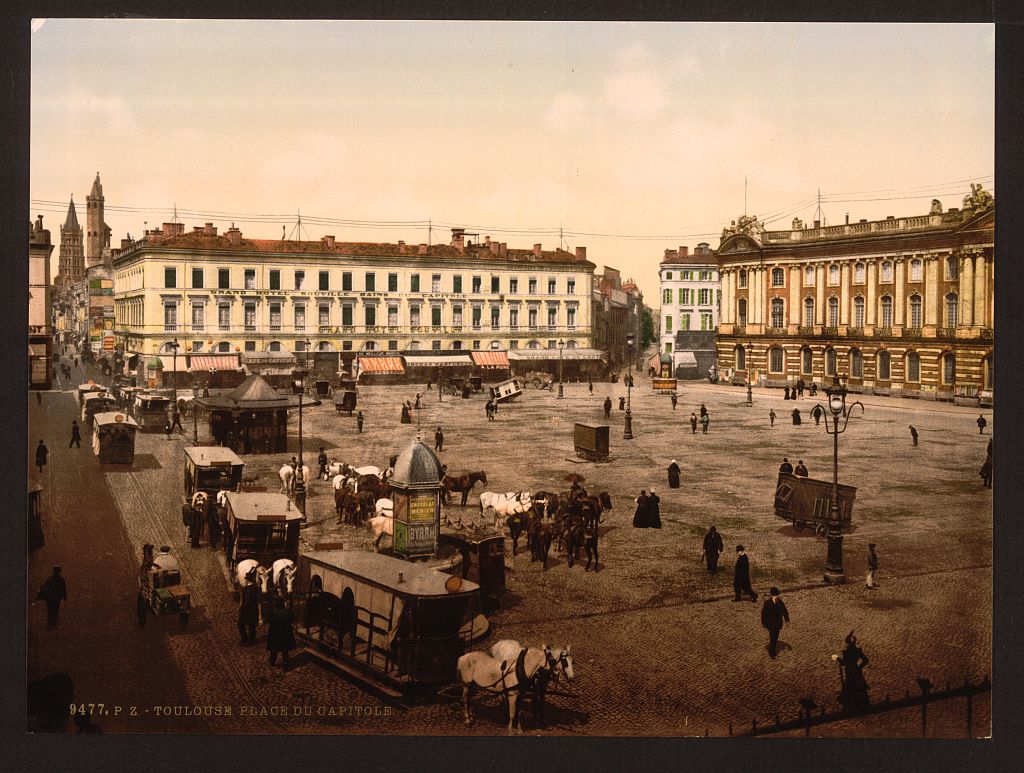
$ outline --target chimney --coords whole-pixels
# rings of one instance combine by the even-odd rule
[[[688,256],[688,246],[680,246],[678,251],[678,255],[680,258]]]
[[[535,243],[533,246],[533,254],[535,258],[540,258],[542,255],[542,243]]]
[[[164,239],[164,234],[162,230],[157,229],[153,229],[145,232],[146,238],[152,244],[160,244]]]
[[[236,228],[234,223],[232,223],[230,228],[225,233],[231,245],[236,247],[240,246],[242,234],[240,230]]]
[[[846,213],[845,218],[845,224],[848,225],[849,225],[849,213]]]
[[[491,238],[488,234],[485,237],[485,242],[484,242],[486,246],[490,247],[491,242]]]
[[[503,257],[507,257],[507,243],[501,242],[499,246],[499,256]]]
[[[428,244],[418,244],[418,255],[424,255],[428,254]]]
[[[333,250],[335,246],[335,235],[325,235],[322,239],[323,243],[327,246],[328,249]]]
[[[212,223],[208,223],[210,222],[204,224],[203,232],[205,235],[209,235],[213,236],[217,235],[217,230]]]
[[[495,241],[490,241],[488,236],[487,245],[491,253],[491,254],[498,255],[500,251],[500,244]]]
[[[193,229],[193,233],[201,233],[205,230],[200,226],[194,226]]]
[[[817,229],[818,228],[820,228],[821,222],[820,220],[814,220],[813,223],[813,227]]]
[[[666,248],[664,251],[664,258],[667,259],[672,256],[676,254],[673,250]]]
[[[895,218],[895,216],[890,215],[886,217],[886,220],[894,220]]]
[[[451,245],[460,251],[464,251],[465,247],[465,229],[461,228],[452,228],[451,231],[452,236]]]
[[[867,219],[862,218],[859,222],[862,223],[866,223],[868,222]]]
[[[399,240],[397,243],[399,254],[406,254],[406,245],[403,240]]]
[[[585,261],[587,248],[584,246],[577,246],[575,249],[576,260],[581,261]]]

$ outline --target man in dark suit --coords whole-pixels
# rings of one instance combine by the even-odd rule
[[[610,415],[612,408],[612,402],[610,396],[605,399],[603,406],[604,408],[604,419],[610,419]]]
[[[789,462],[787,457],[784,457],[782,464],[780,465],[779,472],[780,474],[785,473],[789,474],[793,474],[794,469],[792,464]]]
[[[788,623],[790,619],[788,611],[780,596],[780,590],[773,586],[770,590],[770,598],[764,602],[761,613],[761,623],[769,632],[769,642],[768,649],[770,657],[775,658],[777,654],[777,648],[778,638],[784,622]]]
[[[240,592],[240,596],[238,616],[238,628],[240,636],[240,644],[254,643],[256,639],[256,631],[259,619],[260,591],[258,586],[253,582],[247,582]]]
[[[752,602],[757,602],[758,595],[751,587],[749,572],[749,559],[745,553],[745,549],[743,545],[736,545],[737,558],[734,570],[733,584],[734,590],[734,601],[740,601],[742,592],[748,594],[751,598]]]
[[[712,525],[705,535],[703,543],[703,556],[707,564],[708,572],[712,574],[716,574],[719,557],[724,548],[723,542],[721,536],[717,531],[716,526]]]

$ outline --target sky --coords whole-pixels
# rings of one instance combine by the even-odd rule
[[[187,229],[211,220],[223,231],[233,223],[252,238],[336,236],[339,241],[448,242],[453,225],[520,247],[587,247],[589,260],[635,279],[650,305],[658,306],[658,266],[666,249],[706,242],[717,249],[722,228],[744,213],[759,216],[770,230],[788,228],[793,217],[815,220],[819,193],[825,224],[927,213],[933,198],[956,207],[975,181],[994,191],[994,25],[807,24],[48,19],[32,23],[30,219],[41,213],[56,243],[72,193],[84,228],[85,198],[100,172],[113,245],[172,218],[175,206]]]

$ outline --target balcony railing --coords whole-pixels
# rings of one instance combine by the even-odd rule
[[[779,336],[787,334],[787,329],[782,326],[773,326],[766,328],[766,335]]]
[[[919,327],[905,327],[902,332],[902,337],[909,339],[919,339],[923,337],[923,330]]]
[[[839,329],[838,326],[827,326],[822,328],[822,334],[826,337],[838,337],[839,333]]]
[[[804,336],[810,336],[814,334],[814,326],[799,326],[798,331],[799,335]]]
[[[947,338],[951,339],[956,338],[956,327],[944,327],[938,329],[937,333],[938,337],[943,338]]]
[[[178,325],[174,323],[170,324],[166,323],[163,325],[164,332],[178,332]]]
[[[875,327],[873,332],[874,338],[886,338],[892,336],[892,327]]]
[[[864,329],[862,325],[858,327],[850,327],[848,330],[848,335],[852,337],[863,336],[864,334]]]

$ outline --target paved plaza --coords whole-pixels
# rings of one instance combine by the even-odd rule
[[[313,469],[319,446],[340,462],[383,466],[420,434],[430,447],[438,425],[446,437],[440,458],[452,473],[486,470],[489,485],[475,487],[467,508],[447,507],[448,517],[465,525],[478,520],[481,491],[566,490],[565,475],[579,473],[590,493],[608,491],[614,505],[601,527],[599,573],[586,572],[552,551],[548,570],[507,546],[507,593],[481,649],[501,638],[573,647],[577,679],[550,697],[547,726],[539,730],[526,718],[527,733],[611,735],[723,735],[797,714],[799,697],[833,705],[840,684],[831,656],[853,629],[871,661],[865,672],[873,700],[903,697],[923,675],[940,687],[991,674],[992,494],[977,475],[995,421],[979,436],[976,410],[943,404],[866,396],[840,440],[840,482],[857,487],[853,530],[845,537],[846,586],[826,587],[822,581],[826,542],[807,530],[798,533],[772,512],[776,475],[783,456],[806,463],[812,478],[832,480],[832,439],[809,415],[816,398],[784,401],[780,390],[754,390],[751,408],[741,387],[682,382],[677,410],[639,376],[631,395],[635,440],[622,440],[624,412],[611,411],[611,461],[591,464],[574,457],[573,423],[603,424],[602,401],[627,394],[621,383],[566,384],[565,398],[531,388],[488,423],[480,394],[464,401],[418,385],[359,388],[359,406],[366,418],[363,433],[330,403],[304,411],[304,460]],[[75,678],[76,700],[138,704],[149,712],[98,720],[107,732],[503,734],[499,703],[481,704],[474,727],[463,727],[459,702],[443,698],[392,706],[301,655],[287,674],[266,665],[265,625],[256,648],[238,646],[233,600],[219,550],[188,548],[181,524],[183,446],[193,444],[190,420],[185,435],[140,434],[132,471],[101,470],[91,451],[62,448],[76,407],[72,391],[48,393],[41,408],[32,401],[30,441],[46,436],[52,458],[43,478],[46,546],[29,554],[29,594],[55,562],[64,565],[71,598],[55,631],[45,631],[41,605],[32,605],[28,622],[31,679],[64,669]],[[171,621],[153,620],[140,632],[134,620],[134,573],[145,542],[173,545],[197,608],[184,633]],[[732,602],[733,546],[746,545],[756,592],[779,586],[793,620],[782,632],[779,658],[769,659],[759,604]],[[302,531],[303,550],[327,541],[370,550],[371,529],[337,525],[330,483],[313,481],[307,503],[309,527]],[[817,727],[815,735],[915,736],[921,731],[917,713],[906,711]],[[289,454],[245,457],[247,474],[269,490],[280,488],[276,470],[298,450],[297,420],[292,420]],[[661,530],[631,528],[635,496],[653,485],[661,499]],[[930,712],[929,735],[964,736],[962,701]],[[717,574],[710,576],[700,560],[703,533],[714,523],[727,546]],[[232,707],[232,716],[161,716],[157,704]],[[880,588],[871,592],[863,587],[869,541],[878,544]],[[988,735],[987,695],[974,699],[974,735]],[[692,434],[688,418],[704,404],[710,415],[709,432]],[[675,458],[682,469],[682,488],[668,489],[665,468]],[[401,402],[422,400],[412,425],[399,424]],[[111,652],[107,667],[88,667],[90,647]],[[147,667],[165,670],[162,693],[144,681]],[[88,541],[88,522],[107,535],[102,546]],[[794,405],[804,414],[800,427],[790,423]],[[920,446],[911,443],[910,423],[920,432]]]

